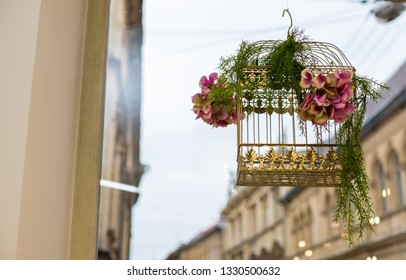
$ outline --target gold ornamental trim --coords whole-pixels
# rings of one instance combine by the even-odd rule
[[[279,152],[272,147],[269,148],[265,154],[259,155],[254,147],[250,147],[249,150],[238,158],[238,172],[237,185],[256,186],[324,186],[337,186],[340,184],[341,166],[339,156],[331,146],[325,154],[320,154],[312,147],[303,153],[298,153],[293,147],[287,148],[287,153]]]

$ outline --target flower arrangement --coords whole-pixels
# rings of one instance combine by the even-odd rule
[[[308,67],[301,72],[301,78],[300,87],[305,90],[304,102],[298,105],[300,119],[303,121],[311,121],[314,125],[318,125],[322,126],[326,125],[328,120],[334,120],[335,123],[342,123],[348,120],[350,114],[354,112],[355,106],[350,102],[354,96],[352,83],[353,73],[348,70],[339,71],[337,68],[334,73],[330,73],[326,75],[322,72],[319,72],[315,77]]]
[[[226,127],[231,124],[237,124],[237,116],[236,101],[234,95],[224,94],[224,89],[228,88],[224,78],[218,76],[218,73],[214,72],[207,77],[203,75],[199,82],[200,92],[192,96],[193,108],[193,112],[197,115],[195,119],[201,119],[206,123],[215,127]],[[241,119],[245,118],[245,114],[241,114]]]
[[[196,119],[201,119],[206,123],[215,127],[224,127],[237,122],[237,113],[236,104],[244,100],[267,100],[272,99],[279,100],[294,97],[299,105],[295,108],[300,118],[299,126],[310,120],[314,126],[328,126],[330,121],[340,124],[335,140],[340,158],[341,169],[340,184],[336,189],[337,199],[337,206],[334,216],[335,221],[344,220],[344,231],[350,243],[354,246],[353,233],[358,232],[358,239],[362,239],[366,230],[373,230],[370,220],[372,216],[372,204],[369,194],[368,178],[365,168],[364,156],[361,141],[361,131],[366,110],[367,100],[379,100],[382,90],[390,90],[387,86],[369,78],[356,75],[355,70],[350,64],[336,63],[331,62],[337,57],[330,55],[331,61],[323,60],[324,64],[317,64],[317,54],[321,51],[320,47],[333,46],[327,43],[316,45],[303,35],[302,31],[295,29],[288,34],[287,40],[248,42],[243,40],[236,54],[221,58],[219,68],[219,74],[215,73],[202,77],[199,84],[202,91],[192,96],[193,112],[197,115]],[[255,69],[266,69],[261,77],[247,75],[247,65]],[[240,119],[253,112],[250,106],[242,108]],[[333,71],[317,72],[318,68],[329,69],[341,69]],[[273,111],[272,105],[265,109],[266,114]],[[314,45],[318,49],[312,54]]]

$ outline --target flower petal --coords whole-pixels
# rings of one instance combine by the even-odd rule
[[[219,119],[222,120],[226,120],[228,117],[228,113],[224,110],[222,110],[219,116]]]
[[[193,96],[192,97],[192,102],[196,105],[201,106],[203,105],[203,101],[202,97],[200,93],[198,93]]]
[[[209,75],[209,79],[208,79],[210,83],[214,83],[217,79],[218,75],[218,73],[214,72]]]
[[[345,111],[347,115],[349,115],[354,112],[355,108],[355,106],[353,104],[349,103],[348,102],[345,108]]]
[[[200,88],[202,89],[202,93],[207,94],[210,92],[210,88],[207,86],[204,85]]]
[[[309,114],[317,116],[321,116],[323,113],[323,107],[319,106],[315,104],[311,104],[313,105],[310,105],[309,109],[307,110]]]
[[[343,102],[337,102],[339,103],[334,103],[334,108],[337,109],[344,109],[346,107],[347,103]]]
[[[302,70],[301,74],[301,78],[300,85],[302,88],[309,88],[311,84],[313,76],[309,68],[305,68],[307,69]]]
[[[301,120],[304,121],[308,121],[308,120],[310,121],[314,119],[314,116],[309,114],[307,111],[300,111],[299,115]]]
[[[340,73],[340,78],[337,84],[338,87],[342,87],[349,83],[351,83],[353,74],[350,70],[345,70]]]
[[[334,106],[330,106],[327,111],[328,111],[328,117],[329,119],[333,119],[335,114],[335,110]]]
[[[335,73],[331,73],[327,75],[326,76],[326,82],[328,86],[329,87],[335,88],[334,87],[336,86],[338,78],[336,77]]]
[[[311,80],[303,79],[300,81],[300,87],[306,89],[304,88],[309,88],[311,84]]]
[[[204,114],[208,114],[212,112],[212,105],[209,103],[205,105],[202,110],[203,110]]]
[[[206,76],[202,76],[199,82],[199,87],[202,88],[204,87],[202,86],[207,86],[209,82],[209,81]]]
[[[351,82],[348,85],[347,83],[340,93],[341,94],[341,98],[343,102],[347,102],[352,99],[354,95]]]
[[[326,80],[326,78],[322,72],[320,73],[315,77],[312,80],[313,85],[318,89],[322,89],[324,87]]]
[[[302,70],[301,75],[302,78],[309,80],[310,78],[310,81],[313,77],[313,76],[309,68],[305,68],[307,69]]]
[[[298,108],[301,110],[305,110],[308,109],[309,105],[313,102],[314,102],[314,96],[309,92],[307,92],[305,96],[305,100],[300,104],[299,104]]]
[[[337,97],[338,96],[338,92],[336,87],[328,87],[326,88],[325,86],[324,90],[327,95],[327,98],[331,100]]]
[[[339,124],[345,122],[348,118],[349,116],[347,115],[346,115],[339,117],[340,116],[335,116],[334,119],[335,122]]]
[[[312,123],[315,124],[322,126],[326,125],[327,124],[328,118],[327,114],[326,114],[324,115],[323,115],[319,117],[315,117],[313,121],[312,119]]]
[[[330,100],[327,99],[327,95],[326,94],[322,94],[324,95],[321,95],[314,97],[314,99],[319,106],[329,106],[331,104]]]

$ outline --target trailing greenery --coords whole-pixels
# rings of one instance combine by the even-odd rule
[[[294,29],[284,41],[267,41],[252,43],[243,41],[235,55],[221,58],[219,68],[220,79],[219,86],[212,89],[211,94],[212,101],[219,106],[235,106],[235,104],[230,104],[230,100],[241,99],[251,100],[255,98],[259,99],[263,98],[264,93],[269,93],[269,98],[275,98],[271,93],[276,93],[278,99],[285,94],[295,93],[299,105],[304,99],[304,90],[300,87],[301,75],[302,70],[314,66],[309,64],[309,49],[306,44],[308,39],[301,31]],[[336,141],[339,148],[342,169],[341,184],[336,190],[337,194],[337,206],[334,217],[336,221],[343,220],[345,233],[351,245],[355,245],[354,234],[358,231],[358,239],[363,239],[365,230],[372,231],[372,225],[370,221],[373,213],[371,200],[369,196],[368,179],[365,169],[364,157],[361,142],[361,131],[368,99],[376,100],[380,98],[382,90],[388,90],[387,86],[365,77],[354,75],[352,82],[356,97],[351,101],[356,109],[341,126]],[[262,69],[267,68],[262,72],[256,72],[250,77],[244,72],[248,67]],[[247,114],[251,114],[251,109],[245,108]],[[266,77],[260,76],[265,73]]]
[[[337,207],[334,215],[334,219],[337,223],[341,217],[344,222],[344,232],[351,245],[355,245],[354,233],[358,228],[358,239],[363,240],[365,230],[369,231],[373,231],[371,220],[373,217],[372,203],[369,195],[368,178],[365,168],[364,156],[361,141],[361,131],[366,109],[367,99],[378,100],[381,96],[382,90],[390,90],[387,86],[379,83],[371,79],[355,75],[353,79],[354,87],[358,90],[356,93],[358,97],[355,100],[356,110],[347,121],[343,123],[339,131],[337,141],[339,149],[342,168],[341,185],[336,189],[337,199]]]

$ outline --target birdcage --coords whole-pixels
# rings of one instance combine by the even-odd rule
[[[308,121],[301,121],[298,115],[299,102],[296,95],[297,88],[290,76],[285,78],[281,82],[268,75],[272,65],[267,65],[266,61],[260,58],[275,51],[283,40],[257,41],[255,45],[258,52],[254,53],[250,59],[253,65],[248,65],[243,69],[244,81],[256,81],[257,88],[243,88],[237,95],[238,122],[237,126],[238,142],[238,154],[237,185],[254,186],[338,186],[341,181],[341,164],[337,141],[337,134],[342,124],[329,119],[325,125],[315,125]],[[335,46],[329,43],[311,42],[302,42],[302,51],[294,58],[300,66],[315,72],[333,73],[337,70],[341,71],[348,70],[355,74],[355,69],[342,52]],[[269,79],[273,80],[273,86],[269,86]]]

